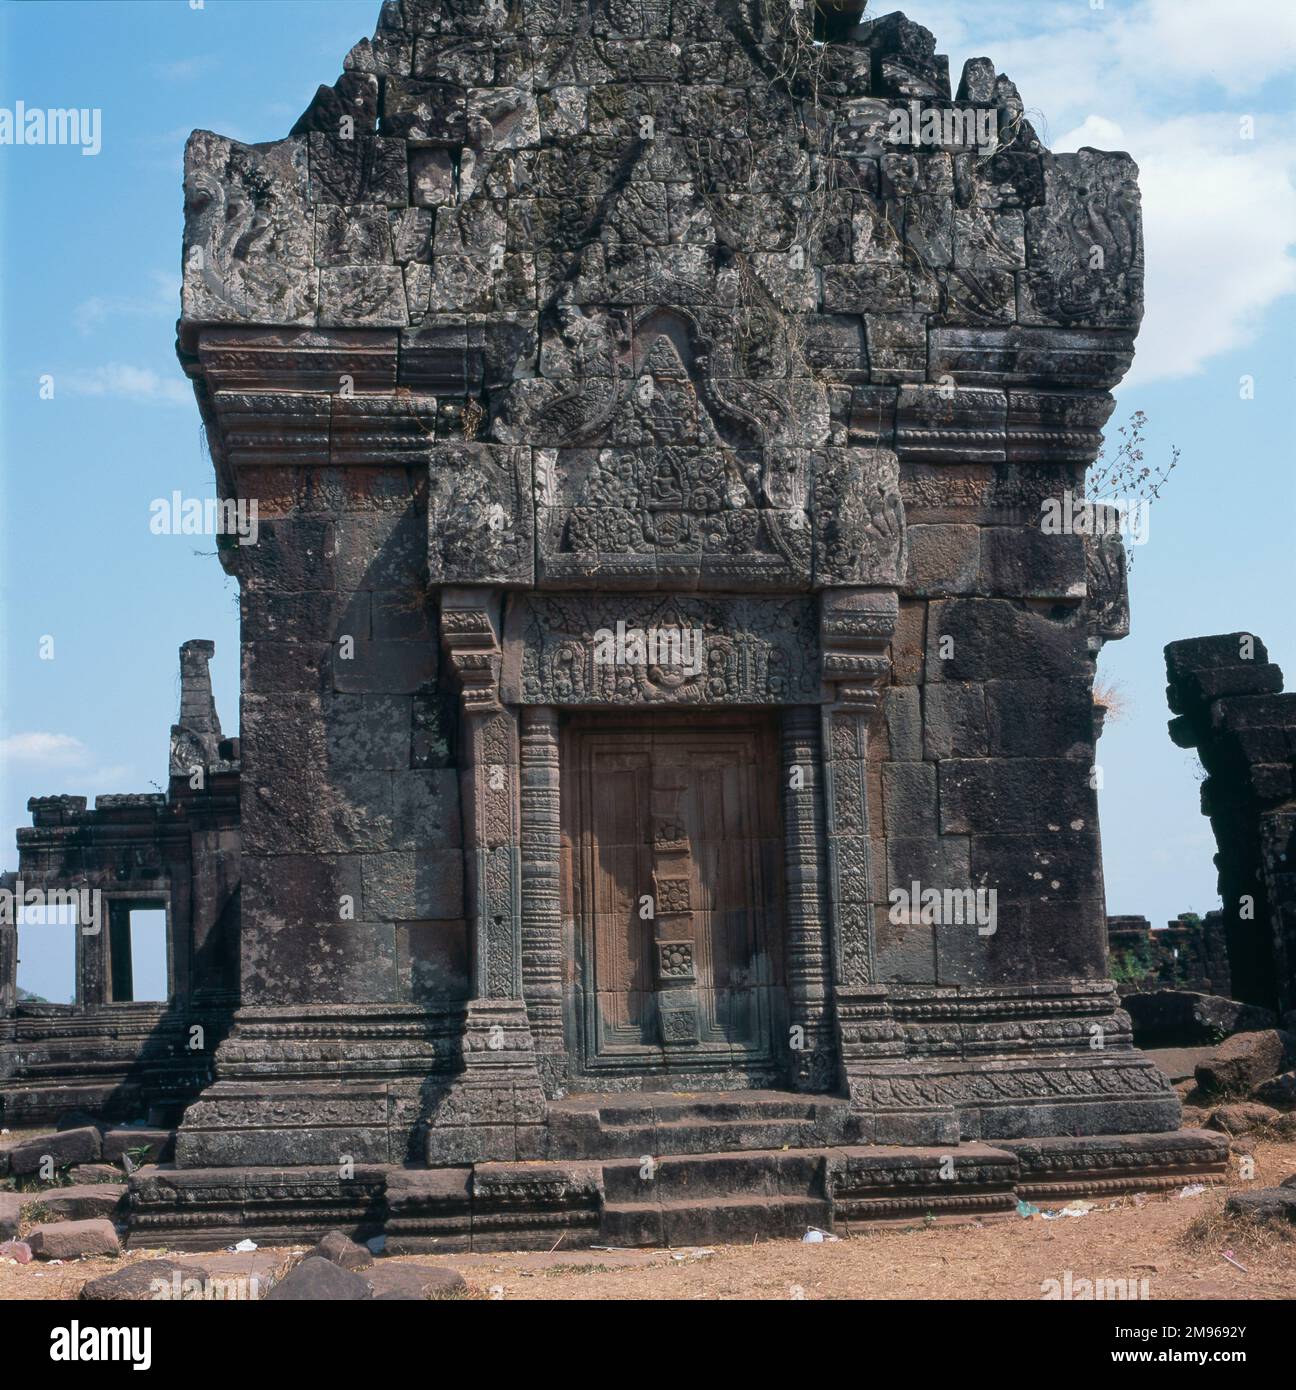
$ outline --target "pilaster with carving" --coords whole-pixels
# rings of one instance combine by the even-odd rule
[[[827,879],[831,921],[832,970],[839,1049],[846,1085],[856,1109],[868,1111],[869,1088],[861,1080],[872,1063],[903,1055],[903,1040],[892,1019],[885,988],[877,980],[874,949],[874,907],[868,795],[868,747],[870,731],[880,712],[882,690],[890,673],[889,645],[899,616],[895,589],[836,589],[822,595],[821,636],[824,679],[835,697],[822,708],[822,755]]]
[[[540,1071],[550,1095],[560,1086],[566,1072],[562,993],[564,968],[560,890],[560,851],[561,841],[559,736],[557,711],[547,707],[527,707],[521,713],[521,960],[523,992],[537,1051]]]
[[[784,711],[781,731],[789,1015],[793,1043],[792,1084],[801,1091],[820,1092],[835,1089],[839,1071],[836,1039],[833,1035],[830,996],[832,972],[832,946],[827,925],[827,871],[824,840],[821,716],[818,706],[795,706]]]
[[[466,890],[473,955],[471,970],[473,996],[468,1005],[462,1039],[462,1072],[430,1097],[426,1154],[430,1163],[537,1158],[543,1153],[546,1109],[530,1022],[522,993],[522,920],[521,767],[517,711],[503,706],[499,696],[501,595],[496,590],[446,588],[441,593],[441,638],[461,692],[463,755],[461,765]]]

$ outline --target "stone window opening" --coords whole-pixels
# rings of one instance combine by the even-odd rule
[[[106,1001],[110,1003],[166,1003],[169,998],[169,925],[166,901],[133,901],[110,903],[106,979]]]
[[[77,983],[79,970],[77,920],[75,907],[69,903],[45,905],[26,905],[17,915],[18,950],[16,979],[18,1006],[74,1006],[78,1001]]]

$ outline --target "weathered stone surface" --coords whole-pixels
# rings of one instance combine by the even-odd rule
[[[1180,747],[1196,747],[1208,776],[1202,787],[1201,809],[1210,819],[1219,850],[1216,860],[1233,994],[1246,1001],[1284,1013],[1296,999],[1296,877],[1290,869],[1296,846],[1296,815],[1290,808],[1296,785],[1296,692],[1282,693],[1282,671],[1270,661],[1264,644],[1252,634],[1239,632],[1170,643],[1166,646],[1167,696],[1174,717],[1169,726],[1172,740]]]
[[[1021,282],[1020,313],[1022,322],[1107,327],[1136,327],[1142,315],[1142,274],[1143,250],[1136,168],[1128,156],[1085,149],[1075,154],[1042,156],[1045,196],[1042,205],[1027,210],[1026,245],[1028,263],[1042,268],[1027,272]]]
[[[121,1168],[111,1164],[92,1163],[75,1165],[68,1169],[68,1175],[76,1185],[87,1185],[104,1183],[119,1184],[123,1176]]]
[[[1196,1065],[1208,1056],[1212,1049],[1201,1047],[1168,1047],[1164,1048],[1145,1048],[1145,1052],[1156,1064],[1176,1084],[1175,1089],[1184,1098],[1196,1091],[1196,1084],[1194,1074]]]
[[[932,597],[977,593],[981,570],[981,528],[971,525],[917,525],[909,528],[910,565],[909,586],[913,592]]]
[[[102,1156],[102,1140],[100,1131],[93,1127],[83,1127],[27,1140],[11,1146],[8,1152],[10,1171],[17,1176],[38,1173],[47,1163],[54,1169],[97,1160]]]
[[[0,1241],[7,1241],[18,1238],[20,1225],[20,1215],[25,1198],[22,1194],[14,1192],[0,1192]]]
[[[1130,1014],[1136,1042],[1141,1046],[1217,1044],[1233,1034],[1260,1031],[1273,1028],[1278,1019],[1269,1011],[1218,996],[1178,989],[1122,994],[1122,1007]]]
[[[58,1116],[54,1128],[58,1132],[89,1127],[104,1128],[95,1116],[82,1109],[75,1109],[64,1112]]]
[[[1195,1071],[1199,1087],[1206,1093],[1246,1093],[1253,1086],[1290,1067],[1296,1060],[1296,1036],[1276,1029],[1236,1034],[1219,1045],[1209,1060],[1200,1064]]]
[[[1254,1086],[1249,1097],[1260,1103],[1279,1108],[1286,1109],[1296,1106],[1296,1071],[1286,1071]]]
[[[327,1260],[343,1269],[353,1272],[370,1269],[374,1262],[374,1257],[367,1248],[350,1239],[344,1232],[330,1230],[307,1255],[307,1259],[318,1257]]]
[[[113,1223],[105,1219],[90,1219],[36,1225],[28,1233],[26,1239],[35,1257],[42,1259],[56,1259],[67,1260],[96,1255],[116,1255],[120,1253],[120,1243]]]
[[[119,1162],[128,1155],[135,1164],[167,1161],[171,1156],[174,1145],[174,1131],[169,1129],[133,1128],[107,1130],[103,1136],[103,1158],[110,1162]]]
[[[311,1256],[305,1259],[273,1287],[267,1296],[267,1301],[361,1301],[373,1297],[369,1283],[359,1275],[349,1272],[326,1258]]]
[[[1226,1211],[1230,1216],[1244,1217],[1279,1225],[1296,1224],[1296,1192],[1290,1191],[1285,1184],[1276,1188],[1267,1188],[1251,1192],[1236,1193],[1230,1196],[1226,1204]]]
[[[534,574],[534,559],[531,450],[465,443],[440,446],[433,452],[430,471],[428,531],[429,544],[428,567],[430,578],[437,583],[530,583]]]
[[[134,1262],[123,1268],[87,1281],[81,1288],[79,1299],[85,1301],[157,1301],[171,1298],[178,1283],[180,1300],[196,1300],[202,1297],[202,1289],[208,1274],[202,1267],[165,1258]]]
[[[186,237],[182,299],[185,313],[198,320],[294,324],[314,322],[319,304],[311,215],[308,209],[308,165],[306,140],[295,137],[276,145],[245,146],[201,130],[192,135],[186,150]]]
[[[376,1265],[365,1274],[373,1290],[375,1299],[409,1301],[461,1297],[467,1292],[466,1282],[458,1271],[449,1267],[384,1261]]]
[[[930,604],[927,639],[927,680],[991,680],[1011,669],[1017,679],[1063,679],[1090,676],[1088,654],[1083,641],[1077,641],[1078,617],[1047,617],[1004,600],[957,598]]]
[[[1024,833],[1030,831],[1092,830],[1096,825],[1096,799],[1088,778],[1088,768],[1073,759],[1017,758],[1013,759],[947,759],[939,765],[940,793],[940,828],[943,833],[966,834],[978,829],[987,833]]]
[[[1215,1107],[1207,1121],[1208,1127],[1232,1136],[1242,1135],[1271,1126],[1281,1118],[1279,1112],[1272,1107],[1252,1101],[1241,1101]]]
[[[123,1184],[100,1183],[49,1189],[33,1199],[48,1219],[81,1221],[99,1218],[114,1219],[124,1214],[128,1188]]]

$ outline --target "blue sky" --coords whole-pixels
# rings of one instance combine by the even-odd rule
[[[103,151],[92,158],[71,147],[0,148],[0,482],[4,627],[0,722],[0,866],[16,864],[13,837],[31,793],[148,790],[165,782],[168,730],[178,705],[177,647],[191,636],[215,639],[215,694],[227,731],[237,729],[237,594],[202,538],[150,534],[148,505],[154,497],[211,495],[212,479],[190,390],[174,358],[182,216],[181,155],[188,131],[201,126],[248,142],[282,138],[321,82],[332,82],[351,43],[373,32],[378,0],[112,3],[0,3],[0,106],[102,108]],[[1285,0],[1146,0],[1142,3],[1012,0],[972,5],[908,0],[906,14],[934,30],[956,76],[965,58],[985,54],[1015,81],[1039,130],[1057,151],[1089,145],[1130,151],[1141,166],[1147,250],[1147,310],[1134,371],[1120,390],[1114,424],[1139,408],[1148,414],[1147,459],[1162,462],[1175,444],[1183,453],[1133,567],[1133,635],[1102,653],[1100,676],[1119,685],[1127,713],[1103,735],[1101,808],[1110,912],[1143,913],[1155,921],[1215,905],[1213,839],[1198,809],[1197,760],[1168,741],[1162,646],[1174,638],[1246,628],[1259,634],[1296,684],[1291,531],[1296,502],[1293,357],[1296,323],[1296,7]],[[38,399],[41,375],[54,377],[54,399]],[[1254,400],[1239,399],[1242,375],[1255,378]],[[53,660],[39,658],[41,638],[53,637]]]

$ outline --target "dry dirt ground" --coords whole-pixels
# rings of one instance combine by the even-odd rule
[[[822,1299],[1039,1299],[1045,1280],[1116,1279],[1147,1280],[1150,1299],[1296,1299],[1296,1233],[1227,1222],[1221,1213],[1227,1191],[1274,1185],[1296,1171],[1295,1143],[1256,1143],[1254,1181],[1239,1182],[1236,1158],[1230,1183],[1191,1197],[1124,1198],[1097,1204],[1085,1216],[1046,1220],[1041,1216],[925,1228],[868,1228],[866,1232],[824,1244],[778,1241],[700,1251],[585,1251],[447,1256],[437,1261],[461,1269],[473,1298],[509,1300]],[[120,1261],[96,1259],[61,1265],[0,1263],[0,1299],[74,1298],[83,1281],[121,1266]],[[284,1264],[290,1251],[259,1252],[261,1260]],[[132,1250],[124,1258],[132,1262],[158,1253]]]

